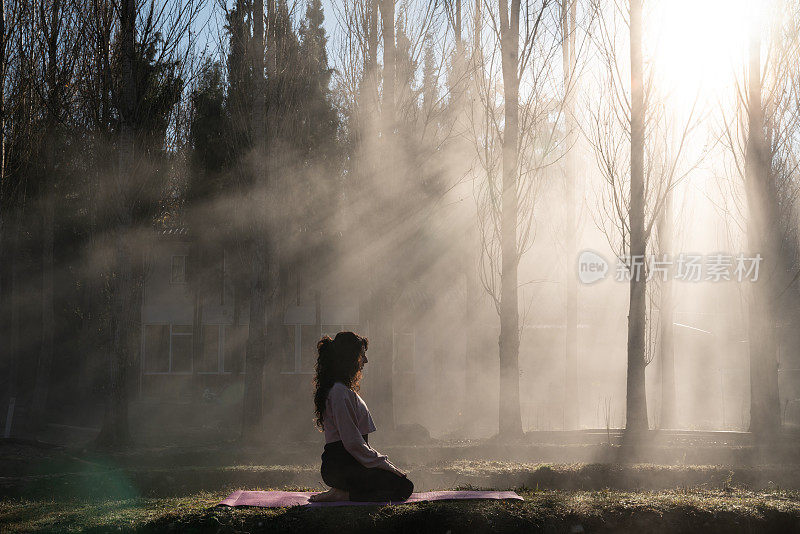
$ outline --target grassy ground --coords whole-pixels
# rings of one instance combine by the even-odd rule
[[[496,502],[488,501],[424,503],[407,505],[309,509],[299,507],[279,509],[229,508],[213,506],[226,495],[222,493],[200,493],[184,497],[159,499],[138,498],[100,501],[8,500],[0,503],[0,525],[4,532],[204,532],[215,533],[253,532],[441,532],[514,532],[521,531],[562,532],[800,532],[800,493],[777,491],[756,493],[740,490],[718,491],[687,490],[682,491],[642,492],[597,491],[583,492],[520,489],[524,502]]]
[[[527,461],[515,461],[494,451],[480,459],[472,458],[474,452],[453,458],[409,456],[397,463],[408,471],[418,491],[463,487],[515,489],[525,498],[524,502],[477,501],[318,509],[296,508],[270,510],[215,508],[216,503],[237,488],[322,489],[318,462],[302,464],[297,459],[314,460],[319,450],[304,451],[302,455],[275,457],[242,448],[185,447],[161,450],[137,449],[113,454],[9,441],[0,443],[0,532],[198,532],[221,533],[246,532],[439,532],[507,532],[526,531],[557,532],[800,532],[800,464],[794,462],[705,465],[595,462],[587,463],[546,463],[532,454]]]
[[[679,488],[723,489],[737,487],[757,491],[781,489],[800,490],[800,465],[771,465],[740,467],[705,465],[675,466],[648,464],[550,464],[491,461],[460,460],[413,465],[399,464],[407,470],[418,491],[450,488],[465,485],[503,489],[521,487],[556,490],[579,491],[610,489],[624,491],[655,491]],[[37,500],[56,497],[82,500],[143,497],[167,498],[203,492],[221,492],[260,486],[323,488],[318,465],[260,465],[148,467],[138,468],[107,462],[75,462],[63,464],[62,470],[36,468],[25,474],[0,477],[0,498],[25,498]]]

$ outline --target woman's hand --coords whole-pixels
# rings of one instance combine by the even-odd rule
[[[397,466],[392,465],[393,471],[396,475],[401,476],[399,477],[407,478],[407,474],[401,470],[396,467]]]

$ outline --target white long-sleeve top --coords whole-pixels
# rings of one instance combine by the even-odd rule
[[[371,468],[375,467],[393,471],[394,467],[386,456],[371,448],[362,436],[377,431],[367,405],[359,395],[340,382],[336,382],[329,391],[323,416],[323,427],[326,443],[331,443],[341,440],[345,449],[360,463],[366,467]]]

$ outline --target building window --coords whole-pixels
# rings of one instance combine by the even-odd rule
[[[311,324],[285,324],[285,349],[282,368],[282,373],[313,373],[317,358],[317,342],[324,336],[335,337],[339,331],[350,331],[357,332],[358,327],[351,325],[324,325],[320,326]]]
[[[192,372],[192,325],[144,324],[143,337],[143,368],[145,374],[175,373],[179,374]]]
[[[172,257],[170,282],[173,284],[186,284],[186,255],[176,255]]]
[[[192,325],[172,325],[171,338],[171,344],[170,373],[192,373]]]
[[[220,330],[220,325],[209,324],[202,327],[203,336],[202,345],[202,355],[199,364],[199,372],[204,373],[218,373],[220,369],[220,343],[221,339]]]
[[[324,334],[320,334],[320,327],[316,325],[286,324],[286,343],[287,347],[284,357],[282,369],[284,373],[313,373],[317,357],[317,351],[316,347],[317,343]]]
[[[339,331],[358,331],[358,327],[353,325],[325,325],[319,326],[311,324],[285,324],[285,350],[283,358],[282,373],[313,373],[317,358],[317,342],[324,336],[335,337]]]

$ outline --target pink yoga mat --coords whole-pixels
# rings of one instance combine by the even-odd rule
[[[310,507],[343,506],[387,504],[403,504],[427,501],[479,499],[494,500],[524,500],[521,496],[512,491],[440,491],[413,493],[406,501],[388,502],[364,502],[344,501],[315,503],[308,500],[310,496],[318,492],[257,491],[237,490],[218,504],[229,506],[284,507],[303,505]]]

